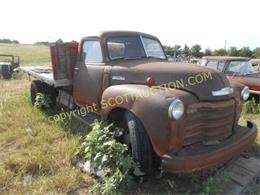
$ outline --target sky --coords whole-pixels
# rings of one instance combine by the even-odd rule
[[[179,44],[183,46],[186,44],[190,46],[197,43],[201,45],[205,48],[215,49],[224,47],[226,40],[226,47],[235,46],[239,48],[245,46],[249,46],[252,50],[256,47],[260,47],[260,0],[254,0],[172,0],[72,0],[1,0],[0,5],[0,38],[18,39],[21,43],[33,43],[39,41],[55,41],[60,38],[65,41],[69,41],[73,40],[78,41],[83,37],[105,30],[126,30],[139,31],[155,35],[159,38],[164,45],[172,45]]]

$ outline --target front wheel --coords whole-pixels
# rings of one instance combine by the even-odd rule
[[[154,152],[148,136],[141,122],[134,114],[130,112],[126,112],[125,115],[125,119],[128,130],[125,136],[128,137],[129,143],[126,142],[129,148],[129,152],[130,152],[135,161],[139,162],[141,169],[146,175],[150,175],[152,173]]]

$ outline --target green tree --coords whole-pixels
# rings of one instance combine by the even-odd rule
[[[164,50],[167,56],[168,55],[173,56],[174,54],[173,48],[169,46],[163,46],[164,48]]]
[[[64,43],[62,39],[58,39],[55,43],[57,44],[61,44]]]
[[[10,43],[19,44],[19,41],[17,40],[4,39],[0,39],[0,43]]]
[[[227,53],[225,49],[221,48],[222,49],[218,49],[214,50],[213,55],[218,56],[223,56],[227,55]]]
[[[253,53],[250,49],[249,47],[244,47],[239,50],[239,55],[245,57],[252,57]]]
[[[258,47],[254,49],[252,57],[256,58],[260,58],[260,47]]]
[[[175,57],[181,54],[182,53],[181,48],[181,46],[177,44],[173,47],[174,57],[175,55]]]
[[[205,48],[204,55],[207,56],[211,56],[212,55],[212,51],[208,48],[206,50]]]
[[[228,51],[227,52],[228,55],[231,56],[239,56],[239,52],[237,48],[235,47],[230,47]]]
[[[183,49],[183,52],[181,53],[183,53],[185,57],[189,56],[191,51],[190,50],[190,49],[187,45],[186,43]]]
[[[201,47],[199,44],[196,44],[191,47],[191,52],[192,56],[197,57],[201,57],[202,56]]]

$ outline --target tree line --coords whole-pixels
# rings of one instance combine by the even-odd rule
[[[260,47],[258,47],[253,50],[252,50],[248,47],[243,47],[239,49],[238,48],[233,46],[228,49],[221,48],[219,49],[212,50],[208,48],[203,51],[201,45],[197,44],[196,44],[191,47],[189,47],[185,44],[183,48],[179,45],[175,45],[174,47],[168,46],[164,46],[165,51],[167,55],[174,57],[183,56],[181,57],[186,57],[191,56],[197,58],[199,58],[203,56],[212,56],[210,55],[219,56],[238,56],[254,58],[260,58]]]
[[[53,42],[43,41],[35,42],[34,45],[42,45],[49,46],[53,44],[60,44],[64,43],[62,39],[58,39],[57,41]]]
[[[197,44],[196,44],[191,47],[187,46],[187,44],[185,44],[183,48],[179,45],[175,45],[174,47],[170,46],[164,46],[165,51],[167,55],[174,57],[192,57],[199,58],[203,56],[212,56],[210,55],[219,56],[227,56],[225,55],[232,56],[238,56],[254,58],[260,58],[260,47],[258,47],[253,50],[252,50],[248,47],[243,47],[239,49],[238,48],[233,46],[228,49],[227,50],[223,48],[212,50],[208,48],[203,51],[201,45]],[[54,43],[63,43],[63,39],[58,39],[57,41],[53,42],[43,41],[35,42],[34,45],[44,45],[49,46]],[[5,39],[0,39],[0,43],[19,44],[21,43],[17,40]]]
[[[19,44],[19,41],[15,40],[7,39],[0,39],[0,43],[6,43],[13,44],[11,43],[15,44]]]
[[[62,43],[63,43],[63,40],[61,39],[56,40],[58,41],[53,42],[43,41],[35,42],[34,45],[44,45],[49,46],[54,43],[59,43],[57,44]],[[0,39],[0,43],[13,44],[19,44],[21,43],[17,40],[5,39]]]

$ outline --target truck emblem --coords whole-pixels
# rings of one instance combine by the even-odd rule
[[[212,91],[212,95],[215,96],[222,96],[232,94],[234,91],[235,90],[231,87],[226,87],[219,90],[215,91]]]
[[[115,80],[119,80],[124,81],[125,79],[125,77],[123,76],[112,76],[112,79]]]

